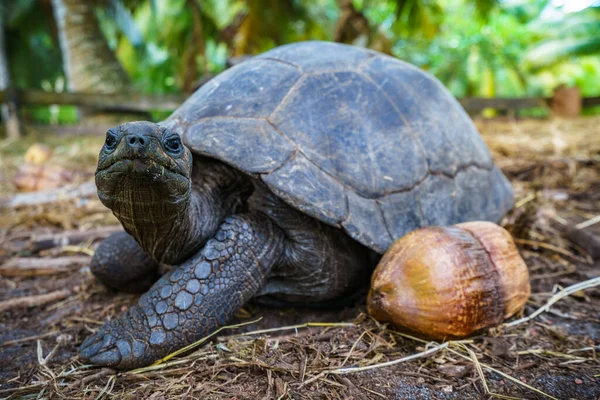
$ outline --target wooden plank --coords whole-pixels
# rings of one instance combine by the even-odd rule
[[[56,93],[37,90],[17,90],[16,95],[20,104],[50,105],[54,104],[63,105],[75,105],[111,111],[134,112],[140,112],[154,110],[170,111],[176,109],[188,96],[181,94],[173,94],[153,95],[134,93],[102,94],[78,93]],[[551,98],[480,98],[467,97],[458,100],[468,112],[479,112],[487,108],[503,110],[514,110],[526,108],[546,107],[550,104]],[[583,107],[590,107],[600,105],[600,97],[589,97],[582,100]],[[6,91],[0,91],[0,104],[4,101],[7,95]]]
[[[458,100],[466,110],[470,112],[478,112],[488,108],[504,110],[511,110],[527,108],[544,107],[548,106],[549,99],[541,98],[463,98]]]
[[[43,136],[50,134],[55,135],[105,135],[108,129],[112,128],[118,123],[112,122],[102,122],[93,124],[87,123],[69,124],[71,125],[63,124],[29,124],[25,125],[25,132],[27,133],[31,132]]]
[[[600,96],[596,96],[598,97],[591,97],[583,98],[582,101],[582,106],[583,108],[596,106],[600,106]]]
[[[107,110],[124,111],[175,110],[186,98],[184,95],[171,95],[167,94],[159,95],[152,95],[133,93],[103,94],[75,93],[65,92],[61,93],[47,92],[39,90],[20,90],[17,94],[20,103],[25,104],[48,105],[56,104],[61,105],[71,105],[86,106],[92,108]]]

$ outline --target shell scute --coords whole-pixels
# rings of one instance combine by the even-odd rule
[[[289,95],[285,102],[269,119],[274,126],[292,140],[304,154],[329,174],[337,178],[360,195],[367,198],[377,198],[383,193],[402,189],[412,186],[426,175],[428,170],[424,152],[418,140],[406,133],[407,126],[393,106],[375,85],[356,72],[347,71],[343,72],[328,72],[304,77]]]

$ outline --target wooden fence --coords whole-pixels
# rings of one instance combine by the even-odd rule
[[[8,91],[0,91],[0,104],[5,103],[11,105],[14,112],[18,117],[18,107],[24,105],[75,105],[108,112],[129,112],[168,111],[176,109],[187,97],[186,95],[146,95],[131,93],[105,94],[70,93],[56,93],[37,90],[12,90]],[[501,111],[513,111],[524,109],[541,107],[546,108],[551,107],[555,98],[463,98],[459,100],[468,113],[475,114],[489,108]],[[578,98],[578,108],[584,108],[600,105],[600,97],[590,97],[586,98]],[[8,121],[4,121],[7,126]]]

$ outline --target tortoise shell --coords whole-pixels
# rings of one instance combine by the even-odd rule
[[[512,189],[506,178],[494,164],[487,148],[469,117],[448,90],[435,78],[412,65],[374,51],[341,44],[315,41],[290,44],[271,50],[225,71],[200,88],[162,124],[181,132],[185,144],[195,153],[218,159],[263,181],[270,190],[290,205],[315,218],[342,229],[355,240],[380,253],[384,252],[394,240],[417,228],[430,225],[446,225],[475,220],[499,221],[513,203]]]

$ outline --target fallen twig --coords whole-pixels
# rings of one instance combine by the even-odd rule
[[[23,386],[12,388],[4,389],[0,389],[0,395],[9,394],[13,396],[18,394],[22,394],[32,392],[35,390],[39,390],[45,386],[44,383],[36,383],[38,384],[26,385],[28,386]]]
[[[48,362],[52,359],[59,347],[59,344],[55,345],[53,349],[49,352],[47,356],[43,356],[43,349],[41,340],[37,340],[37,354],[38,364],[41,366],[47,366]]]
[[[24,206],[28,206],[45,204],[63,200],[65,200],[88,197],[96,195],[97,191],[94,181],[90,181],[79,185],[71,185],[56,189],[45,191],[26,193],[20,193],[13,196],[0,198],[0,208],[14,208]]]
[[[443,349],[447,348],[450,342],[446,342],[430,348],[422,352],[414,354],[398,359],[382,363],[376,364],[360,367],[354,367],[342,368],[331,370],[325,372],[332,374],[344,374],[364,371],[379,368],[385,367],[401,363],[426,356],[437,352]]]
[[[145,372],[148,368],[158,366],[166,362],[172,358],[178,355],[186,352],[195,348],[199,346],[205,342],[210,338],[214,336],[223,330],[232,329],[255,323],[259,321],[262,317],[252,321],[246,322],[233,325],[224,326],[219,328],[210,334],[199,340],[189,345],[175,351],[166,356],[150,365],[149,367],[143,367],[129,372],[134,373]]]
[[[476,354],[470,349],[465,346],[462,347],[468,352],[469,356],[475,367],[475,369],[478,375],[486,393],[487,394],[494,397],[503,398],[501,399],[519,400],[519,398],[508,396],[501,395],[493,392],[490,390],[481,364],[477,358]]]
[[[59,332],[47,332],[43,334],[31,336],[18,339],[7,341],[0,344],[0,347],[9,346],[18,344],[30,341],[37,340],[51,336],[59,334]]]
[[[310,327],[350,327],[354,326],[354,323],[342,322],[309,322],[301,324],[271,328],[253,331],[243,333],[232,336],[243,336],[256,335],[280,331],[305,328]]]
[[[339,376],[341,377],[338,377],[339,382],[345,385],[348,389],[351,395],[352,395],[359,400],[368,400],[368,397],[362,393],[358,387],[350,380],[348,378]]]
[[[500,375],[509,380],[528,389],[546,397],[554,400],[558,400],[558,399],[542,391],[515,378],[510,375],[504,373],[486,364],[476,361],[480,368],[484,368],[490,371]],[[473,358],[469,355],[462,354],[459,350],[454,349],[450,347],[448,351],[458,356],[467,360],[473,361]],[[464,351],[468,351],[463,345],[457,344],[457,346],[452,346]],[[498,397],[499,395],[491,393],[490,394]]]
[[[554,400],[559,400],[542,391],[524,383],[517,379],[496,369],[495,369],[488,365],[478,361],[475,363],[467,346],[465,345],[472,343],[472,340],[460,340],[456,341],[446,342],[450,344],[446,350],[465,359],[474,362],[477,369],[484,368],[489,371],[494,372],[510,380],[515,383]],[[392,333],[424,344],[430,342],[405,333],[391,330]],[[503,396],[493,393],[488,394],[498,397],[502,397]],[[462,353],[464,352],[468,353],[468,355]]]
[[[76,246],[69,245],[61,247],[61,250],[66,252],[79,253],[85,254],[91,257],[94,255],[94,250],[91,249],[86,247],[80,246]]]
[[[46,234],[32,237],[27,246],[28,250],[35,252],[55,247],[73,245],[89,241],[95,239],[103,239],[114,233],[122,231],[122,227],[118,225],[114,225],[83,231],[68,231],[57,234]]]
[[[544,312],[548,311],[552,305],[556,303],[562,299],[576,292],[594,287],[600,285],[600,277],[591,279],[570,286],[561,290],[557,293],[552,296],[544,305],[528,316],[502,325],[504,327],[513,327],[525,322],[529,321]]]
[[[66,256],[64,257],[49,258],[29,257],[15,257],[8,260],[0,267],[0,276],[13,277],[22,276],[44,276],[53,275],[69,271],[71,266],[82,266],[89,263],[91,257],[85,256]]]
[[[600,345],[596,346],[592,346],[576,349],[572,349],[567,351],[567,353],[571,354],[572,353],[582,352],[589,351],[596,352],[596,350],[600,350]]]
[[[522,239],[514,238],[514,242],[518,244],[525,245],[533,247],[538,247],[546,249],[561,254],[570,258],[581,262],[590,263],[589,261],[584,258],[578,256],[562,248],[546,243],[537,241]]]
[[[49,293],[40,295],[25,296],[0,302],[0,312],[3,312],[7,310],[18,308],[24,308],[40,306],[49,303],[65,299],[73,293],[69,289],[63,289]]]
[[[515,353],[518,355],[527,355],[527,354],[552,356],[554,357],[565,358],[573,360],[584,361],[588,361],[592,360],[591,358],[576,356],[571,355],[550,350],[546,349],[527,349],[529,350],[519,351]]]
[[[306,380],[299,386],[302,387],[326,376],[330,374],[337,375],[359,372],[380,368],[402,363],[430,355],[448,347],[449,342],[446,342],[430,348],[422,352],[414,354],[398,359],[382,363],[368,365],[361,367],[356,367],[340,368],[322,371],[318,374],[309,379]]]
[[[583,229],[598,223],[600,223],[600,215],[597,215],[597,216],[590,219],[581,223],[578,224],[574,227],[577,229]]]
[[[112,376],[116,375],[116,371],[112,369],[108,368],[102,368],[100,371],[94,374],[84,377],[80,380],[73,383],[68,386],[67,389],[74,389],[78,387],[82,387],[90,383],[107,376]]]

